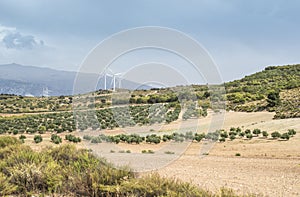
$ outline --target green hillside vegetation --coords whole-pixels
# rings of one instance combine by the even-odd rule
[[[241,111],[245,111],[249,112],[266,110],[276,112],[275,118],[283,118],[300,117],[300,95],[299,91],[300,83],[300,64],[295,65],[275,66],[267,67],[265,70],[246,77],[240,80],[236,80],[225,84],[227,93],[226,95],[227,99],[227,106],[228,110]]]
[[[150,124],[159,123],[169,123],[178,119],[179,114],[181,110],[179,104],[172,103],[161,105],[154,105],[130,106],[129,109],[126,107],[106,108],[95,111],[96,117],[95,119],[93,111],[80,111],[74,115],[73,112],[64,112],[50,113],[16,116],[0,118],[0,134],[7,133],[11,134],[34,133],[38,133],[42,134],[47,131],[60,133],[65,132],[71,132],[76,130],[76,128],[82,131],[88,129],[110,129],[129,126]]]
[[[114,197],[131,196],[183,196],[216,196],[237,196],[231,190],[221,189],[219,193],[215,194],[196,187],[188,183],[184,183],[179,181],[160,177],[156,174],[143,177],[144,178],[135,178],[135,174],[125,167],[121,168],[116,168],[104,159],[95,157],[88,150],[77,150],[74,146],[66,145],[55,148],[50,148],[37,152],[33,151],[30,147],[24,145],[14,137],[0,137],[0,196],[33,196],[43,194],[43,195],[60,196],[110,196]]]
[[[27,97],[4,94],[0,95],[0,109],[1,113],[20,113],[41,112],[62,111],[72,110],[71,109],[72,97],[67,97],[63,96],[59,97]]]
[[[78,109],[90,109],[93,107],[100,109],[124,104],[139,105],[146,105],[174,103],[180,103],[183,109],[188,109],[184,116],[184,119],[195,118],[201,116],[206,116],[208,108],[212,108],[212,102],[221,101],[226,103],[226,109],[229,110],[251,112],[261,111],[268,110],[266,111],[276,112],[275,118],[285,118],[300,117],[300,103],[299,99],[300,77],[300,64],[295,65],[277,66],[271,66],[262,71],[231,82],[225,83],[226,94],[216,95],[209,86],[203,85],[180,86],[169,88],[154,88],[150,90],[137,90],[130,92],[122,89],[121,93],[114,93],[109,90],[101,90],[88,94],[72,96],[46,97],[28,97],[8,95],[0,95],[0,111],[3,113],[19,113],[42,112],[49,112],[68,111],[72,110],[73,105]],[[124,93],[130,93],[130,98],[124,97]],[[194,102],[195,107],[191,106],[190,102]]]

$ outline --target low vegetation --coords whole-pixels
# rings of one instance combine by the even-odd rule
[[[45,149],[37,153],[27,146],[23,145],[18,139],[9,136],[0,138],[0,196],[35,196],[41,194],[55,196],[61,195],[68,196],[151,196],[182,196],[183,193],[186,196],[236,196],[231,190],[221,189],[219,193],[215,194],[186,183],[171,179],[163,178],[156,174],[151,175],[140,178],[135,178],[134,174],[128,168],[116,168],[102,158],[98,158],[94,156],[87,150],[77,150],[73,145],[63,145],[59,147]]]

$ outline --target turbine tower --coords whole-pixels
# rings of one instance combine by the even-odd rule
[[[104,74],[104,82],[105,90],[107,90],[107,76],[110,76],[111,78],[111,82],[110,86],[111,86],[113,91],[117,90],[116,89],[116,84],[118,80],[119,89],[121,86],[121,79],[122,73],[116,73],[112,72],[112,70],[111,69],[107,69],[105,73]]]
[[[121,77],[119,77],[123,74],[121,73],[118,73],[110,75],[112,76],[111,86],[112,84],[112,90],[115,91],[116,89],[117,81],[118,83],[118,87],[120,88],[121,87],[120,82],[121,84]]]
[[[49,97],[49,92],[50,92],[48,88],[49,87],[44,87],[42,91],[42,92],[41,96],[48,97]]]
[[[104,75],[104,89],[107,90],[107,76],[105,72]]]

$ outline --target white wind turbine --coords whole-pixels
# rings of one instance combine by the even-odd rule
[[[107,69],[105,73],[104,74],[104,86],[106,91],[107,89],[107,76],[110,76],[112,78],[111,82],[112,90],[115,91],[116,89],[116,82],[118,79],[118,84],[120,89],[121,87],[122,73],[113,73],[111,69]]]

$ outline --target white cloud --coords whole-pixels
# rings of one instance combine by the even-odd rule
[[[32,35],[25,35],[17,31],[16,28],[10,27],[8,27],[0,25],[0,42],[1,46],[7,49],[15,49],[19,50],[24,49],[33,49],[35,48],[44,46],[44,41],[40,40],[38,40]]]

